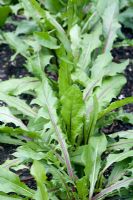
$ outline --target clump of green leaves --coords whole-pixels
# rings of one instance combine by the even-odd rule
[[[133,2],[132,0],[128,0],[124,1],[123,0],[120,2],[120,6],[121,12],[119,18],[120,21],[124,26],[133,30],[132,22],[133,18]]]
[[[129,123],[133,123],[131,115],[122,111],[111,112],[129,103],[133,103],[133,98],[131,97],[116,101],[110,104],[111,100],[117,96],[126,82],[123,72],[129,62],[115,63],[110,52],[117,35],[120,28],[119,17],[119,0],[111,0],[89,1],[85,0],[81,2],[68,0],[69,1],[58,0],[57,3],[53,1],[20,0],[18,4],[10,6],[13,13],[24,15],[25,19],[21,23],[13,22],[17,27],[14,32],[2,32],[2,42],[9,44],[16,52],[12,60],[19,54],[25,57],[26,61],[25,67],[31,73],[33,77],[26,77],[19,79],[12,79],[0,82],[0,99],[7,104],[0,109],[0,119],[4,124],[0,126],[1,142],[12,144],[19,146],[14,154],[14,160],[9,160],[0,166],[0,196],[4,199],[34,199],[39,200],[56,199],[94,200],[103,199],[114,194],[120,195],[130,187],[133,181],[133,169],[132,130],[115,133],[106,136],[102,131],[103,127],[110,124],[113,120],[117,119],[121,120],[126,119]],[[11,168],[15,170],[22,169],[27,166],[27,162],[31,164],[31,175],[34,177],[37,184],[37,191],[31,189],[19,180],[18,176],[9,170]],[[29,104],[21,98],[21,94],[28,94],[32,95],[32,100]],[[46,69],[58,76],[58,81],[49,76]],[[16,128],[11,128],[6,125],[12,121]],[[47,174],[52,174],[52,179],[48,181]],[[114,167],[107,176],[105,176],[110,167]],[[24,120],[28,122],[26,126]],[[7,20],[11,21],[10,16]]]
[[[128,31],[132,33],[133,29],[133,2],[132,0],[121,0],[120,3],[120,10],[119,21],[122,25],[123,27],[128,29]],[[124,34],[120,31],[119,32],[120,41],[115,44],[117,48],[118,47],[124,46],[131,46],[132,48],[133,44],[133,40],[131,39],[126,38]]]

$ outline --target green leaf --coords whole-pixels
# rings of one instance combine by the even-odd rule
[[[60,96],[63,96],[64,94],[70,86],[71,84],[71,78],[70,74],[71,76],[71,71],[70,67],[67,63],[63,62],[62,62],[60,66],[59,73],[59,92]]]
[[[116,75],[118,76],[111,77],[104,80],[100,88],[99,86],[95,91],[93,95],[96,95],[98,100],[99,106],[99,111],[100,111],[108,105],[112,99],[116,97],[119,93],[122,87],[126,82],[126,79],[121,75]],[[93,101],[92,97],[86,102],[88,106],[87,107],[87,115],[89,115],[89,114],[93,109]],[[113,84],[113,88],[112,86]]]
[[[80,28],[77,24],[71,28],[70,31],[71,46],[72,52],[75,60],[77,60],[78,59],[80,54],[78,53],[80,53],[79,48],[80,50],[81,35],[81,29]]]
[[[124,11],[120,13],[119,18],[120,21],[124,26],[133,30],[132,17],[133,19],[133,7],[131,6],[130,6],[126,9],[124,9]]]
[[[117,162],[119,162],[129,157],[132,157],[133,155],[133,150],[129,151],[127,151],[122,153],[116,154],[109,154],[109,156],[107,158],[107,162],[104,168],[101,173],[104,173],[105,170],[114,163]]]
[[[20,119],[19,119],[12,115],[12,114],[8,107],[0,107],[0,121],[4,122],[5,123],[10,123],[10,122],[15,124],[15,125],[20,127],[21,128],[25,130],[27,130],[27,128]]]
[[[86,162],[87,156],[85,160],[84,156],[84,152],[87,152],[88,150],[88,145],[81,145],[83,146],[78,146],[74,152],[71,152],[71,160],[74,164],[82,166],[86,167],[84,166],[86,166]]]
[[[128,131],[124,131],[116,132],[112,134],[110,134],[110,137],[115,138],[117,137],[122,138],[126,138],[131,139],[129,138],[133,139],[133,130],[126,130]]]
[[[36,113],[25,103],[26,102],[16,97],[7,95],[2,93],[0,93],[0,100],[1,100],[8,104],[10,108],[11,107],[12,107],[23,113],[23,114],[28,116],[31,117],[35,117],[36,115]]]
[[[97,0],[97,5],[96,6],[98,14],[101,16],[103,15],[104,11],[106,8],[109,2],[110,1],[106,0],[108,1],[100,0],[98,2]]]
[[[67,16],[68,30],[69,31],[72,27],[74,25],[78,22],[78,18],[77,13],[78,15],[78,1],[76,0],[68,0],[67,7]]]
[[[16,152],[12,154],[15,156],[15,157],[21,159],[21,161],[34,160],[41,160],[45,158],[45,154],[42,149],[40,149],[39,145],[38,145],[35,143],[29,142],[27,143],[22,146],[18,147]]]
[[[77,180],[76,185],[78,192],[79,198],[83,200],[87,200],[88,198],[88,190],[87,177],[85,176],[83,177],[82,178]]]
[[[36,103],[42,107],[43,109],[42,110],[41,117],[42,117],[48,120],[48,123],[46,127],[51,129],[51,130],[55,136],[55,138],[58,142],[61,149],[62,155],[63,153],[63,158],[65,162],[69,176],[73,179],[74,178],[73,173],[73,172],[70,161],[69,154],[67,148],[66,142],[64,138],[64,135],[59,124],[59,121],[56,110],[58,101],[54,94],[54,93],[49,84],[47,79],[45,77],[40,88],[37,89],[38,98],[33,102]]]
[[[127,97],[127,98],[120,100],[116,101],[112,103],[104,110],[99,113],[98,119],[102,118],[104,116],[110,112],[127,104],[133,103],[133,97]]]
[[[37,118],[32,118],[31,120],[30,118],[28,125],[27,126],[30,131],[38,131],[36,132],[41,131],[42,131],[44,127],[45,122],[44,118],[40,118],[36,119]]]
[[[119,181],[112,185],[104,189],[98,194],[93,197],[92,200],[102,200],[104,197],[108,196],[108,195],[116,190],[120,190],[119,189],[124,187],[128,187],[130,183],[131,184],[133,182],[133,178],[129,178],[124,180]]]
[[[46,183],[44,182],[48,179],[47,178],[44,166],[38,161],[35,160],[33,163],[32,167],[31,168],[31,173],[35,178],[37,182],[37,184],[42,185],[44,183]]]
[[[118,115],[117,119],[127,123],[133,124],[133,117],[132,113],[130,113],[124,112],[120,110],[118,114]]]
[[[112,56],[110,52],[106,52],[106,53],[99,55],[95,61],[92,67],[91,72],[91,79],[96,80],[101,78],[102,80],[103,76],[105,76],[107,74],[109,77],[110,73],[106,73],[106,70],[107,66],[111,63],[112,59]],[[109,68],[110,70],[110,67]]]
[[[78,66],[84,70],[85,72],[87,69],[87,68],[89,65],[91,61],[91,53],[97,48],[101,45],[101,42],[99,38],[102,32],[101,25],[100,23],[91,34],[87,34],[87,33],[83,35],[83,40],[81,42],[81,47],[82,51],[79,59]]]
[[[109,143],[108,148],[110,150],[118,151],[122,150],[124,151],[128,151],[132,148],[133,140],[132,132],[133,132],[132,130],[128,130],[126,131],[122,131],[114,133],[109,135],[109,137],[114,139],[119,138],[119,140],[117,141],[113,140],[111,141],[113,142]]]
[[[11,11],[10,7],[8,6],[0,6],[0,27],[3,26],[8,16]]]
[[[70,87],[69,88],[64,95],[61,100],[62,105],[62,109],[61,111],[64,121],[66,125],[67,132],[69,141],[73,144],[75,144],[77,140],[82,138],[83,122],[84,109],[84,105],[82,95],[82,93],[79,88],[75,85],[74,85]]]
[[[133,139],[129,138],[131,139],[120,139],[119,141],[109,145],[108,148],[110,150],[119,150],[117,151],[122,150],[126,151],[131,149],[133,145]]]
[[[4,33],[4,37],[7,43],[14,49],[15,49],[16,53],[15,55],[20,53],[21,54],[25,57],[26,57],[27,53],[28,45],[24,42],[18,37],[16,36],[15,35],[13,32],[7,32],[9,33]]]
[[[5,81],[1,81],[0,84],[0,92],[3,92],[5,94],[20,95],[20,94],[28,91],[35,90],[35,88],[39,86],[39,80],[37,78],[29,77],[23,77],[25,78],[14,79],[10,79]]]
[[[35,32],[34,35],[35,39],[37,40],[40,45],[46,47],[50,49],[56,49],[60,47],[57,45],[57,41],[56,38],[55,38],[51,36],[46,32]]]
[[[31,0],[27,2],[27,0],[21,0],[22,4],[24,8],[24,10],[28,12],[28,16],[29,15],[37,22],[39,22],[41,18],[44,18],[45,20],[45,11],[40,7],[39,3],[35,0]]]
[[[34,161],[32,166],[31,169],[31,173],[34,177],[37,183],[37,188],[38,188],[36,193],[35,194],[35,199],[38,200],[38,199],[41,200],[49,200],[48,193],[45,185],[43,184],[45,183],[47,179],[45,170],[43,165],[38,161]]]
[[[95,95],[93,98],[93,109],[91,113],[90,112],[89,120],[87,120],[86,125],[87,123],[86,127],[87,125],[86,130],[87,128],[86,132],[85,139],[85,144],[87,143],[90,137],[95,135],[96,122],[97,122],[99,107],[98,101]]]
[[[55,28],[57,32],[57,36],[61,42],[68,53],[71,53],[70,43],[66,34],[64,30],[61,26],[55,19],[54,17],[47,12],[46,15],[47,21]]]
[[[121,0],[120,3],[120,9],[124,9],[126,7],[130,6],[130,3],[133,1],[131,0],[132,1],[126,0]]]
[[[129,61],[128,60],[120,64],[117,64],[110,61],[112,61],[112,57],[110,53],[111,52],[106,52],[106,53],[99,55],[95,61],[91,69],[91,79],[84,91],[84,100],[88,100],[87,99],[92,93],[95,87],[100,86],[101,86],[102,82],[102,80],[106,78],[107,77],[118,75],[118,74],[123,73],[124,70],[129,63]]]
[[[56,14],[56,13],[61,11],[62,7],[60,3],[60,1],[50,0],[44,0],[46,1],[39,0],[40,3],[46,7],[46,9],[50,11],[51,12]]]
[[[50,23],[57,32],[57,36],[61,42],[64,46],[66,50],[66,51],[70,53],[71,52],[70,43],[64,30],[62,27],[51,14],[47,11],[41,8],[39,4],[36,0],[29,0],[28,3],[28,5],[26,0],[22,0],[25,10],[28,10],[29,13],[31,13],[32,17],[36,19],[38,20],[36,21],[39,21],[41,17],[42,18]]]
[[[44,75],[45,77],[45,75],[44,71],[46,66],[50,64],[50,61],[53,56],[50,53],[48,49],[41,49],[40,51],[36,53],[33,57],[29,57],[27,60],[27,64],[26,66],[29,72],[30,72],[40,79],[41,77],[41,80]]]
[[[122,123],[126,123],[133,124],[133,117],[132,113],[127,113],[121,109],[120,110],[113,112],[111,112],[106,115],[102,118],[100,118],[97,122],[97,124],[99,128],[104,127],[106,127],[110,125],[115,121],[113,120],[118,120],[124,122]]]
[[[11,3],[10,7],[12,11],[12,14],[13,12],[16,16],[17,15],[19,10],[22,9],[22,4],[20,3],[19,3],[12,5]],[[8,1],[12,2],[12,0],[5,0],[3,1]],[[16,21],[14,22],[18,24]],[[2,0],[0,0],[0,1],[1,1]]]
[[[5,5],[11,3],[11,0],[0,0],[0,4]]]
[[[19,194],[19,195],[23,195],[27,197],[32,198],[34,194],[34,190],[31,189],[27,187],[24,183],[20,182],[19,178],[18,177],[18,176],[11,172],[7,170],[0,166],[0,191],[4,192],[5,193],[13,192]]]
[[[133,47],[133,39],[124,39],[123,41],[119,42],[117,42],[114,46],[114,48],[125,47],[129,46]]]
[[[6,144],[11,144],[19,146],[17,145],[22,145],[25,143],[23,142],[19,139],[15,139],[10,136],[6,135],[2,133],[2,135],[0,132],[0,139],[1,143]]]
[[[129,165],[129,163],[127,159],[124,160],[120,162],[116,163],[112,171],[110,176],[109,177],[107,185],[107,187],[113,185],[111,184],[115,184],[118,180],[121,180],[119,179],[123,176]]]
[[[69,60],[69,56],[67,60],[66,57],[67,59],[67,55],[63,46],[61,46],[60,49],[59,48],[56,52],[58,57],[60,61],[60,63],[59,68],[60,66],[59,73],[59,77],[58,81],[59,89],[59,95],[61,96],[65,95],[64,94],[70,86],[72,81],[71,80],[71,72],[73,67],[72,65],[73,63]]]
[[[19,128],[15,128],[4,126],[0,126],[0,133],[8,135],[15,137],[20,138],[23,140],[26,139],[24,140],[29,139],[27,140],[36,139],[40,139],[40,135],[36,132],[31,131],[27,131]]]
[[[2,195],[0,192],[0,199],[3,200],[22,200],[22,197],[21,199],[18,195],[18,198],[17,195],[14,195],[14,198],[12,195],[12,197],[7,194],[7,195],[3,193]],[[24,199],[23,200],[27,200],[25,199],[23,198]]]
[[[124,73],[124,71],[128,65],[129,64],[129,60],[124,61],[126,62],[119,63],[121,64],[115,63],[113,62],[108,65],[105,69],[105,76],[114,76],[121,73]]]
[[[99,16],[97,11],[96,8],[92,7],[92,11],[91,9],[90,13],[89,12],[87,17],[88,17],[88,18],[84,24],[83,28],[82,29],[82,33],[85,33],[92,30],[95,26],[100,20],[100,16]],[[90,14],[91,12],[91,15],[88,15]]]
[[[90,84],[90,80],[86,73],[80,68],[76,68],[76,71],[71,74],[71,77],[74,83],[79,83],[81,86],[86,87],[88,87],[86,86]]]
[[[97,135],[99,136],[92,137],[89,139],[88,148],[87,147],[83,153],[83,156],[86,164],[85,167],[85,173],[87,177],[89,177],[90,186],[89,195],[89,199],[91,200],[94,192],[94,190],[98,175],[101,165],[101,157],[102,153],[106,150],[107,142],[106,137],[103,135]]]
[[[104,13],[102,13],[103,24],[103,28],[104,34],[106,41],[104,47],[104,52],[109,51],[113,48],[112,47],[113,43],[117,36],[117,32],[120,27],[120,24],[118,23],[119,7],[119,1],[117,0],[108,1],[110,0],[107,1],[107,6],[104,11]]]
[[[24,21],[20,21],[22,22],[18,24],[16,29],[15,32],[16,35],[25,34],[29,34],[33,33],[33,32],[38,30],[37,23],[36,25],[35,21],[29,20],[31,21],[26,20],[22,20]]]
[[[95,80],[96,82],[96,80],[100,82],[101,81],[103,77],[112,76],[114,76],[118,74],[123,73],[125,69],[129,63],[129,61],[128,60],[119,64],[112,62],[110,61],[112,61],[112,57],[110,53],[111,52],[106,52],[106,53],[99,55],[94,64],[92,67],[91,72],[91,79]],[[97,84],[98,86],[98,83]]]

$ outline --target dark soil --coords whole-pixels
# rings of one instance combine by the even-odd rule
[[[25,62],[25,60],[22,56],[18,55],[14,61],[10,61],[11,57],[13,54],[14,53],[13,50],[10,49],[8,45],[3,44],[1,45],[0,46],[0,80],[6,80],[10,78],[20,78],[26,76],[30,75],[29,74],[29,73],[24,66]]]
[[[133,96],[133,63],[130,62],[130,63],[127,67],[125,71],[125,75],[127,79],[127,82],[123,88],[119,96],[118,95],[118,99],[124,99],[122,98]],[[115,62],[119,62],[124,59],[133,59],[133,47],[122,47],[120,48],[114,49],[112,52],[113,57]],[[114,132],[123,131],[121,130],[125,131],[131,129],[133,129],[133,125],[119,121],[114,121],[112,125],[109,126],[104,128],[105,135],[106,134],[110,134]],[[129,104],[123,107],[125,111],[125,112],[132,113],[133,111],[133,104]]]
[[[122,47],[114,49],[113,48],[112,54],[114,58],[114,61],[119,63],[122,60],[127,59],[131,60],[130,64],[127,67],[124,73],[127,79],[127,83],[126,84],[123,88],[119,96],[118,95],[118,99],[124,99],[122,98],[133,96],[133,62],[132,64],[133,56],[133,47]],[[133,129],[133,125],[119,121],[114,121],[112,125],[109,126],[104,128],[104,133],[106,134],[110,134],[114,132],[130,130]],[[104,199],[106,200],[133,200],[131,199],[126,198],[130,195],[128,194],[133,195],[133,187],[131,190],[127,190],[127,196],[121,195],[121,197],[114,195],[112,197],[108,197]],[[133,38],[133,34],[131,30],[124,28],[122,28],[122,30],[125,35],[128,39],[132,39]],[[129,105],[124,106],[124,110],[127,112],[132,113],[133,111],[133,104],[129,104]],[[106,171],[106,176],[108,177],[112,170],[112,165],[110,171]]]
[[[7,160],[8,159],[12,159],[13,156],[11,154],[15,152],[15,150],[14,145],[4,144],[0,144],[0,164],[1,164]]]
[[[37,189],[36,183],[34,179],[30,174],[30,171],[28,169],[24,169],[17,172],[17,173],[19,176],[21,181],[25,183],[27,185],[32,189]]]
[[[125,37],[129,39],[133,39],[133,30],[129,29],[131,28],[124,27],[122,24],[122,32],[125,36]]]

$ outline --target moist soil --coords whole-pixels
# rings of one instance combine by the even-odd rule
[[[4,44],[0,44],[0,81],[3,80],[7,80],[10,78],[19,78],[31,75],[26,69],[24,66],[25,62],[25,60],[21,55],[17,55],[17,56],[14,61],[11,61],[11,57],[14,53],[14,51],[10,49],[8,45]],[[125,59],[129,59],[130,63],[127,67],[124,73],[127,79],[127,83],[126,84],[123,88],[119,96],[118,95],[118,99],[122,99],[125,97],[133,96],[133,62],[132,64],[133,56],[133,47],[119,47],[121,48],[117,48],[113,49],[112,54],[114,58],[114,61],[119,62]],[[12,145],[4,144],[0,144],[0,164],[1,164],[7,160],[12,158],[12,153],[15,152],[16,146]],[[133,126],[130,124],[124,123],[120,121],[115,121],[112,125],[104,128],[105,135],[106,134],[108,134],[119,131],[133,129]],[[36,188],[36,186],[35,182],[27,169],[25,169],[20,171],[19,170],[18,175],[19,175],[21,180],[27,184],[30,188]],[[123,31],[126,37],[130,39],[132,39],[133,38],[133,34],[130,30],[125,28]],[[133,112],[133,104],[131,104],[123,107],[126,112]],[[7,24],[6,25],[3,30],[13,31],[15,27],[13,25]],[[117,198],[119,197],[113,195],[113,200],[121,200],[125,197],[121,198]],[[29,96],[23,95],[24,100],[28,100]],[[112,198],[106,198],[106,200],[111,200]],[[2,102],[0,102],[0,105],[2,105]]]

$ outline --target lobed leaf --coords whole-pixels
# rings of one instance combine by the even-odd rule
[[[126,151],[122,153],[116,154],[109,154],[109,156],[107,158],[107,162],[103,170],[102,169],[102,173],[110,166],[114,163],[117,162],[119,162],[129,157],[132,157],[133,155],[133,150],[129,150],[131,151]]]
[[[24,130],[27,130],[27,128],[20,119],[19,119],[14,116],[13,115],[9,109],[7,108],[9,107],[0,107],[0,121],[6,123],[13,123],[17,126],[18,126]]]
[[[8,104],[10,108],[11,107],[12,107],[16,109],[22,113],[23,114],[30,117],[35,117],[36,115],[36,114],[33,110],[33,109],[28,106],[25,102],[25,101],[20,99],[17,97],[7,95],[3,93],[0,93],[0,100],[1,100]]]
[[[112,185],[104,189],[98,194],[93,197],[92,200],[98,200],[102,199],[108,195],[116,190],[120,190],[118,189],[129,186],[129,184],[130,184],[133,182],[133,178],[129,178],[124,180],[119,181]]]
[[[65,162],[69,176],[73,179],[74,178],[73,173],[73,172],[70,161],[69,154],[67,148],[66,142],[64,136],[64,135],[59,124],[59,120],[56,111],[57,103],[57,99],[54,94],[49,84],[47,79],[45,77],[43,81],[41,87],[37,89],[38,97],[34,102],[43,107],[44,108],[43,112],[41,116],[42,117],[46,119],[48,119],[48,123],[46,127],[49,129],[50,127],[53,131],[53,135],[54,133],[56,137],[55,137],[59,144],[61,149],[62,155],[63,153],[63,158]]]
[[[109,51],[113,48],[112,47],[113,43],[117,36],[117,32],[120,27],[120,24],[118,23],[119,9],[119,2],[118,0],[114,0],[110,2],[109,0],[107,2],[107,6],[104,11],[104,13],[102,13],[103,25],[104,37],[105,35],[106,40],[104,48],[104,52]]]
[[[83,153],[83,155],[85,162],[85,173],[86,175],[89,179],[90,184],[89,197],[90,200],[92,199],[93,194],[95,186],[98,176],[99,170],[100,172],[101,162],[101,157],[102,153],[106,150],[107,141],[105,136],[103,135],[97,135],[99,136],[94,136],[90,138],[88,145],[88,146]]]
[[[23,195],[27,197],[32,198],[33,194],[34,196],[34,191],[26,186],[24,183],[20,182],[19,178],[18,177],[18,176],[4,168],[0,166],[0,191],[6,193],[12,192],[16,193],[20,195]]]
[[[18,37],[16,36],[15,35],[13,32],[6,32],[8,33],[4,33],[4,37],[7,43],[14,49],[15,49],[16,53],[15,55],[19,54],[19,53],[25,57],[27,57],[27,55],[28,45]]]
[[[109,177],[107,185],[107,187],[113,185],[114,184],[121,179],[121,178],[125,173],[129,166],[129,164],[130,160],[128,163],[128,159],[124,159],[126,160],[122,160],[121,162],[116,163],[112,171],[110,176]]]
[[[85,72],[87,69],[87,68],[89,65],[91,61],[91,53],[97,48],[101,45],[101,42],[99,38],[102,33],[101,27],[100,23],[91,34],[87,34],[87,33],[83,35],[83,40],[81,42],[81,47],[82,51],[79,59],[78,66],[84,70]]]
[[[98,117],[99,119],[110,112],[127,104],[133,103],[133,97],[127,97],[127,98],[120,100],[116,101],[112,103],[104,110],[100,112]]]
[[[104,80],[101,86],[101,87],[96,88],[96,89],[93,95],[96,95],[99,103],[99,112],[109,104],[112,99],[113,98],[114,98],[118,95],[120,91],[122,86],[125,84],[126,80],[122,75],[116,75],[118,76],[111,77]],[[87,115],[89,115],[89,114],[93,109],[92,97],[86,102],[87,106]],[[111,86],[113,85],[114,87]]]
[[[47,178],[46,175],[45,170],[42,164],[38,161],[34,161],[32,166],[31,169],[31,174],[35,177],[37,184],[38,189],[35,194],[35,199],[38,200],[38,199],[41,200],[49,200],[48,193],[45,185],[43,184],[45,183]]]
[[[11,79],[4,81],[0,82],[0,91],[1,93],[14,95],[16,96],[21,94],[22,93],[29,91],[35,90],[35,88],[39,86],[39,80],[37,78],[29,77],[23,77],[25,78],[15,79]]]
[[[59,48],[59,45],[58,47],[57,42],[56,38],[55,38],[51,36],[46,32],[35,32],[34,35],[35,38],[40,45],[50,49],[55,49]]]

